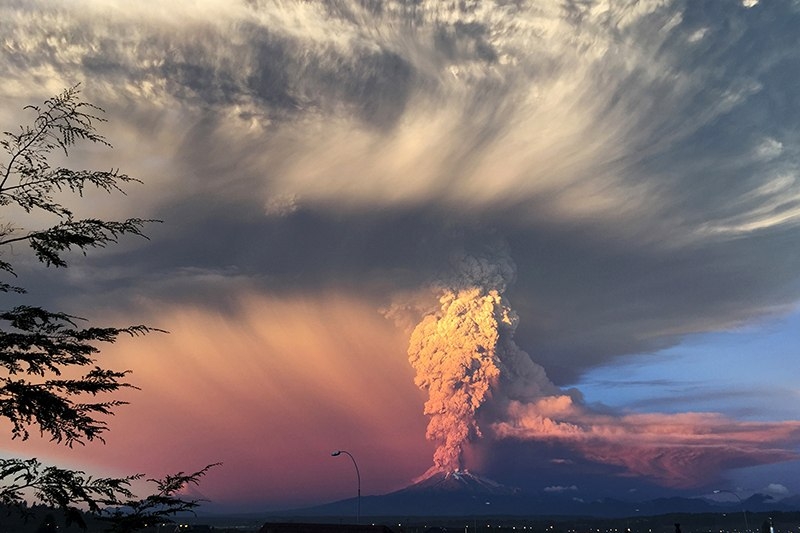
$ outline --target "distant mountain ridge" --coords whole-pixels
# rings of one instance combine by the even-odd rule
[[[704,513],[741,512],[743,507],[737,502],[722,502],[701,498],[672,497],[641,501],[629,501],[613,498],[603,498],[587,501],[565,493],[532,493],[465,471],[434,474],[398,491],[376,496],[361,496],[362,516],[509,516],[578,516],[604,518],[615,518],[631,516],[647,516],[672,513]],[[274,513],[273,516],[348,516],[354,514],[357,503],[355,497],[323,505]],[[755,494],[742,502],[747,512],[800,511],[800,496],[777,500],[766,494]]]

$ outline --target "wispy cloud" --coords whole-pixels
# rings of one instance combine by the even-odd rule
[[[736,421],[715,413],[649,414],[607,415],[594,413],[575,403],[570,396],[547,397],[534,403],[511,402],[507,421],[493,424],[493,430],[499,438],[533,439],[559,442],[575,449],[585,456],[600,463],[622,466],[627,474],[651,477],[669,486],[683,487],[700,486],[716,478],[725,469],[791,460],[798,457],[794,444],[800,436],[800,422],[757,423]]]
[[[561,493],[571,491],[577,491],[578,489],[577,485],[563,486],[559,486],[548,486],[543,489],[544,492],[553,493]]]
[[[229,343],[279,366],[302,348],[321,353],[313,361],[326,369],[322,353],[340,354],[352,339],[313,333],[320,345],[304,346],[302,321],[329,316],[330,309],[370,324],[376,351],[395,354],[406,369],[407,338],[379,314],[365,320],[366,313],[406,298],[404,326],[438,306],[426,289],[446,271],[454,254],[495,237],[502,239],[518,269],[505,294],[520,318],[515,340],[556,384],[568,383],[597,365],[670,346],[690,334],[730,328],[793,309],[799,297],[800,186],[797,162],[798,11],[791,2],[743,2],[731,6],[663,1],[514,2],[294,1],[281,2],[147,1],[129,5],[87,0],[64,3],[30,0],[6,2],[0,8],[0,97],[3,128],[20,123],[17,109],[80,81],[87,98],[105,107],[111,120],[104,131],[117,148],[108,153],[77,152],[82,166],[119,168],[146,181],[126,198],[89,202],[89,212],[113,216],[131,213],[165,220],[150,232],[152,241],[78,260],[66,283],[50,274],[28,273],[45,298],[80,307],[69,311],[90,316],[113,305],[138,318],[146,309],[181,308],[159,325],[206,355],[185,336],[212,327],[212,315],[235,313],[218,317],[226,332],[200,382],[226,389],[237,376],[213,369]],[[542,415],[543,405],[518,404],[496,432],[512,437],[554,439],[635,473],[689,485],[696,474],[794,456],[786,442],[797,436],[793,424],[741,425],[715,415],[602,415],[571,405],[559,417]],[[288,322],[286,341],[271,346],[253,321]],[[268,354],[243,349],[234,334],[270,345]],[[165,368],[141,378],[157,387],[180,368]],[[344,310],[323,296],[299,306],[310,294],[347,294]],[[240,311],[240,301],[263,298],[263,309]],[[411,384],[401,397],[416,406],[421,400]],[[678,439],[670,442],[656,428],[669,427]],[[318,383],[319,390],[337,396],[330,384]],[[630,443],[627,455],[617,445]]]

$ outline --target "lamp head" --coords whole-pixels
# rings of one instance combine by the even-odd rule
[[[331,452],[331,456],[339,456],[341,453],[340,449],[335,451]]]

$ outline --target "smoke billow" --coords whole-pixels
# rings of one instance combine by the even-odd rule
[[[408,353],[418,384],[429,396],[425,406],[437,472],[465,468],[474,440],[519,439],[551,442],[628,473],[686,486],[730,468],[795,458],[800,432],[796,421],[753,424],[710,413],[612,413],[552,384],[575,382],[585,371],[626,356],[656,352],[694,334],[723,331],[795,309],[800,298],[800,180],[798,176],[797,101],[800,10],[790,1],[724,3],[672,1],[400,0],[175,0],[161,4],[29,0],[0,3],[2,120],[13,126],[19,108],[81,81],[88,99],[109,110],[106,134],[119,147],[108,156],[82,152],[87,168],[120,167],[147,182],[133,201],[89,202],[113,215],[169,220],[133,262],[129,250],[87,262],[64,284],[42,275],[41,293],[87,310],[88,315],[113,302],[179,301],[218,313],[238,296],[259,293],[282,315],[306,324],[314,306],[281,304],[283,297],[299,302],[331,289],[348,293],[347,306],[410,293],[432,279],[453,247],[452,229],[495,228],[497,235],[481,234],[484,247],[457,254],[447,275],[436,284],[436,307],[392,310],[414,330]],[[295,354],[308,333],[298,325],[264,351]],[[792,385],[781,391],[771,385],[759,410],[772,418],[778,405],[791,405]],[[332,362],[356,342],[319,326]],[[264,408],[296,424],[306,423],[277,401]],[[242,380],[232,374],[223,382],[214,368],[213,381],[239,394]],[[374,344],[402,351],[407,339],[388,335]],[[253,368],[287,367],[272,354]],[[295,378],[274,381],[274,391],[301,381]],[[331,376],[318,364],[311,380]],[[246,420],[234,430],[246,434],[253,426]],[[322,435],[315,422],[301,430]],[[331,387],[338,404],[343,387]],[[501,234],[511,246],[496,245]]]
[[[534,403],[511,402],[507,407],[505,420],[492,423],[493,437],[559,443],[574,450],[590,461],[621,468],[624,475],[643,476],[666,486],[689,488],[718,480],[719,473],[727,469],[790,461],[799,458],[794,444],[800,433],[800,424],[796,421],[770,422],[745,422],[732,420],[718,413],[636,413],[618,414],[598,413],[564,395],[542,398]]]
[[[439,306],[420,321],[411,335],[408,355],[416,374],[415,383],[429,394],[423,412],[430,417],[426,437],[437,444],[432,466],[424,476],[466,470],[464,451],[477,438],[529,440],[560,443],[595,462],[622,468],[624,473],[647,477],[665,486],[692,487],[709,480],[728,468],[780,462],[798,458],[791,445],[800,434],[799,422],[736,422],[716,413],[642,414],[599,412],[585,403],[579,390],[565,390],[552,383],[542,367],[513,341],[519,319],[503,295],[517,273],[506,246],[495,245],[476,254],[462,253],[453,262],[450,274],[438,283]]]
[[[440,300],[441,308],[439,313],[426,316],[413,332],[409,349],[410,362],[417,372],[415,383],[430,393],[423,412],[431,417],[427,430],[427,437],[438,444],[434,457],[434,469],[446,472],[462,469],[462,450],[471,437],[482,435],[475,418],[476,412],[496,388],[500,374],[498,351],[498,342],[502,331],[509,326],[508,310],[502,303],[499,293],[495,290],[485,291],[479,287],[460,291],[446,290]]]
[[[430,394],[423,411],[431,418],[427,430],[427,438],[435,442],[434,464],[428,473],[441,472],[446,473],[464,469],[463,452],[470,440],[482,436],[476,414],[489,399],[505,397],[532,398],[559,391],[547,378],[542,368],[535,364],[512,340],[519,319],[503,298],[505,289],[515,276],[516,268],[504,247],[497,247],[480,255],[462,254],[454,263],[452,273],[440,283],[439,309],[425,316],[412,333],[408,352],[410,361],[417,373],[415,383]]]

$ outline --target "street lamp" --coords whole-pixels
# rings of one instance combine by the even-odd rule
[[[352,461],[356,471],[357,477],[357,490],[358,488],[357,497],[357,519],[356,523],[359,524],[360,522],[360,509],[361,487],[360,473],[355,459],[352,454],[347,451],[343,450],[336,450],[331,453],[331,456],[335,457],[345,453]]]
[[[735,496],[739,502],[743,513],[745,525],[745,533],[747,533],[749,529],[747,518],[746,510],[744,506],[743,501],[739,495],[732,491],[728,490],[714,490],[713,493],[716,494],[723,493],[727,493],[731,494]]]

